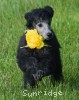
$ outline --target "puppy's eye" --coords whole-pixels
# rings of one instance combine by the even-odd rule
[[[44,26],[40,23],[37,25],[40,27]]]

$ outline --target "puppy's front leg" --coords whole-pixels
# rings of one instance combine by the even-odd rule
[[[24,74],[24,89],[26,89],[28,84],[30,84],[30,85],[33,89],[36,85],[36,83],[34,77],[30,74],[29,73],[29,72],[25,73]]]

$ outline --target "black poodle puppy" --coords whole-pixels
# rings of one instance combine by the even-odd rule
[[[27,20],[27,24],[26,25],[28,29],[37,29],[38,33],[42,35],[45,38],[44,43],[45,43],[50,46],[46,46],[40,49],[30,49],[29,47],[27,48],[19,48],[26,45],[27,43],[25,39],[25,34],[22,36],[21,36],[17,52],[17,61],[18,65],[22,71],[24,75],[24,88],[26,88],[28,83],[33,87],[35,87],[37,82],[38,81],[42,80],[43,77],[51,75],[50,76],[52,81],[53,78],[56,81],[61,82],[59,81],[63,80],[62,69],[62,67],[60,55],[60,46],[58,41],[52,29],[51,28],[51,24],[52,18],[54,14],[54,12],[52,8],[48,6],[45,6],[47,7],[32,10],[32,11],[25,14],[25,19]]]

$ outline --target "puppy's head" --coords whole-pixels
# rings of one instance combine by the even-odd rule
[[[40,34],[46,39],[48,39],[52,37],[53,35],[52,31],[51,30],[51,24],[52,18],[54,14],[54,12],[52,8],[48,6],[46,6],[46,7],[38,9],[35,9],[30,12],[29,12],[25,14],[25,18],[27,21],[27,25],[26,23],[27,28],[32,29],[36,28],[37,29],[39,34]]]

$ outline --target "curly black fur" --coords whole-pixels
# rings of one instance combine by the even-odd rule
[[[53,31],[52,30],[53,34],[53,37],[49,40],[45,40],[44,42],[49,45],[51,46],[49,47],[44,47],[40,49],[36,49],[24,48],[19,48],[26,45],[27,44],[25,38],[25,34],[22,36],[21,36],[17,52],[17,61],[18,65],[23,72],[24,74],[24,88],[26,88],[28,82],[32,87],[35,87],[36,86],[36,82],[42,80],[43,77],[50,75],[52,80],[53,77],[54,79],[54,80],[59,82],[63,79],[62,70],[62,66],[60,56],[60,52],[59,50],[60,46],[58,41]],[[34,23],[32,22],[37,23],[37,20],[40,20],[40,17],[43,21],[44,20],[48,19],[49,23],[50,24],[51,24],[51,20],[54,13],[53,9],[51,7],[47,6],[45,8],[37,9],[33,10],[33,11],[26,14],[25,13],[25,18],[27,21],[27,25],[26,25],[29,29],[33,29],[34,28],[33,24]]]

